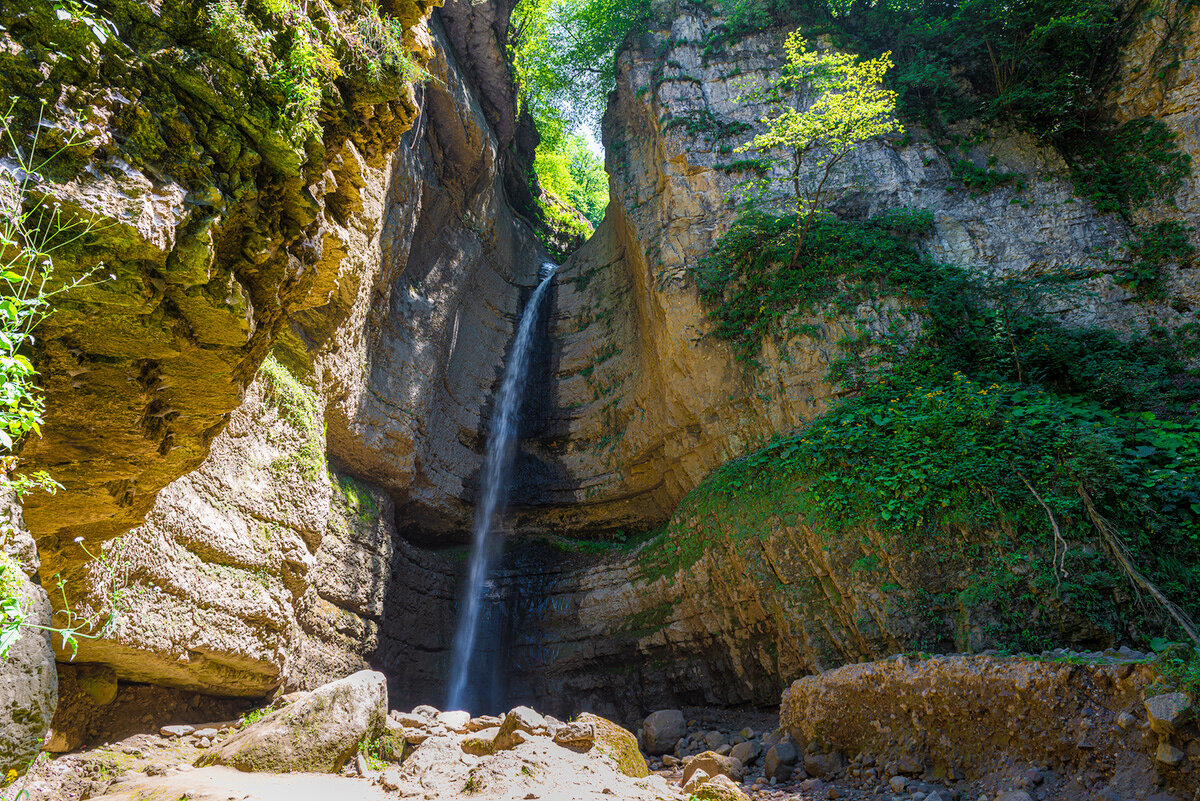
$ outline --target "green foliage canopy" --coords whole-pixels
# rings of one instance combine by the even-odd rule
[[[579,211],[594,226],[600,223],[607,200],[607,181],[600,158],[590,151],[585,140],[577,131],[582,128],[598,129],[597,121],[615,81],[615,56],[630,29],[650,18],[649,0],[521,0],[513,11],[508,49],[520,91],[520,101],[531,114],[541,138],[537,151],[534,170],[539,186],[560,202]]]

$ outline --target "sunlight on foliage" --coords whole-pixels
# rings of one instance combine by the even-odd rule
[[[871,60],[860,60],[852,54],[809,49],[799,29],[788,34],[783,47],[787,58],[780,80],[767,82],[748,95],[750,99],[767,101],[768,110],[761,120],[767,129],[734,152],[742,153],[753,150],[769,154],[778,164],[790,164],[797,233],[791,265],[798,262],[809,226],[820,207],[824,186],[835,166],[864,141],[902,130],[894,117],[897,94],[880,83],[892,65],[889,52]],[[816,178],[815,184],[802,180],[801,167],[813,168]],[[760,186],[769,191],[771,181],[767,177]]]

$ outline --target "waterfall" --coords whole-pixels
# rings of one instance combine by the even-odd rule
[[[520,419],[535,323],[539,310],[556,268],[554,264],[544,263],[541,271],[542,279],[528,300],[521,317],[496,399],[490,424],[474,522],[467,583],[464,590],[463,605],[454,640],[446,709],[453,710],[462,708],[469,670],[479,632],[484,593],[499,544],[493,534],[499,527],[507,498],[508,478],[515,458]]]

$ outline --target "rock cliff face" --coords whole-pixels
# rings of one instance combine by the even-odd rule
[[[411,87],[397,78],[385,89],[361,76],[346,75],[324,90],[335,96],[319,136],[286,131],[277,114],[286,98],[276,97],[201,1],[159,5],[114,1],[85,11],[59,13],[46,4],[8,3],[1,12],[3,90],[22,99],[12,110],[14,135],[39,130],[44,154],[75,140],[45,171],[35,190],[93,227],[87,235],[55,255],[57,281],[94,272],[91,283],[61,298],[56,315],[42,326],[36,361],[48,402],[44,437],[30,442],[21,454],[27,469],[45,468],[70,490],[56,497],[30,496],[25,515],[39,543],[44,574],[77,583],[84,560],[73,539],[83,535],[92,547],[139,524],[163,486],[199,465],[291,313],[301,306],[323,268],[338,269],[337,260],[322,254],[328,230],[358,207],[354,181],[329,179],[360,164],[387,161],[417,112]],[[392,10],[405,28],[405,46],[419,61],[429,58],[428,3],[398,2]],[[351,4],[344,13],[367,13],[365,4]]]
[[[1193,171],[1173,198],[1174,202],[1139,212],[1139,221],[1151,222],[1178,217],[1181,211],[1192,224],[1200,217],[1200,179],[1195,168],[1200,161],[1200,135],[1196,123],[1197,109],[1200,105],[1200,69],[1194,56],[1200,46],[1200,18],[1184,3],[1168,2],[1146,15],[1133,40],[1125,51],[1121,82],[1110,94],[1109,100],[1118,119],[1125,120],[1148,116],[1161,121],[1176,135],[1178,148],[1192,157]],[[1194,308],[1199,300],[1193,287],[1183,295]],[[1200,235],[1193,231],[1194,241]]]
[[[700,43],[720,20],[684,4],[668,27],[643,34],[618,59],[617,87],[603,123],[613,195],[606,219],[594,236],[561,270],[555,329],[555,407],[547,434],[532,446],[549,466],[517,518],[519,527],[565,529],[642,528],[657,524],[711,469],[765,441],[773,432],[794,430],[826,408],[840,390],[824,379],[842,338],[853,335],[856,322],[874,330],[887,325],[889,314],[858,307],[852,315],[816,317],[819,335],[766,343],[761,373],[742,366],[722,343],[704,337],[711,329],[688,271],[732,223],[741,183],[750,177],[731,150],[756,134],[762,109],[739,100],[747,75],[773,75],[781,60],[780,32],[742,38],[720,53],[704,56]],[[1086,266],[1092,278],[1072,286],[1067,303],[1054,310],[1066,320],[1126,330],[1155,322],[1173,326],[1188,321],[1198,283],[1192,269],[1172,274],[1168,291],[1173,303],[1144,303],[1116,284],[1112,276],[1124,268],[1122,244],[1128,232],[1118,215],[1102,215],[1074,195],[1061,157],[1022,136],[996,135],[970,152],[971,161],[1026,176],[1026,189],[1003,187],[982,194],[953,183],[950,157],[913,129],[910,139],[877,141],[859,148],[833,178],[832,201],[842,214],[865,217],[896,206],[931,210],[936,230],[923,247],[934,258],[983,273],[1026,276]],[[1160,113],[1191,142],[1197,105],[1188,101],[1194,82],[1189,61],[1157,88],[1163,99],[1146,107],[1135,84],[1122,95],[1132,114]],[[1193,180],[1180,193],[1187,205]]]
[[[226,695],[260,696],[274,689],[314,686],[375,662],[429,692],[440,683],[440,662],[414,659],[412,653],[441,652],[452,626],[458,562],[418,551],[396,533],[397,519],[414,526],[422,513],[397,515],[393,497],[410,504],[430,494],[462,519],[469,508],[490,395],[527,288],[531,288],[544,257],[533,233],[510,211],[503,187],[506,143],[496,138],[476,89],[469,85],[438,21],[431,25],[430,81],[422,88],[420,124],[391,152],[367,156],[351,144],[340,150],[316,184],[337,199],[322,230],[321,257],[309,296],[299,304],[276,349],[199,468],[162,489],[143,526],[100,545],[89,536],[76,550],[84,573],[69,585],[72,607],[108,624],[101,638],[84,642],[79,659],[113,666],[119,678]],[[84,545],[99,557],[88,562]]]

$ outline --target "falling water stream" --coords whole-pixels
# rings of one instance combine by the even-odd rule
[[[546,262],[541,271],[542,279],[526,304],[515,335],[490,423],[472,536],[472,548],[462,607],[454,640],[446,708],[452,710],[462,709],[471,663],[479,633],[484,594],[498,548],[496,533],[500,526],[508,491],[509,477],[515,458],[520,422],[520,414],[526,391],[526,380],[536,319],[557,265]]]

